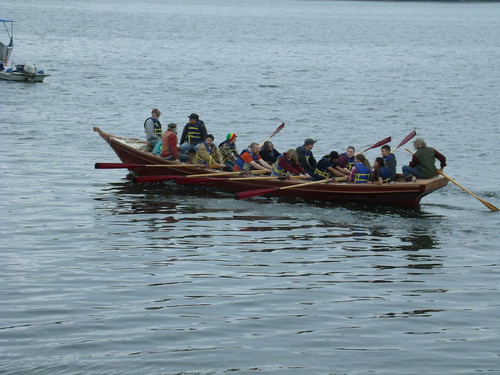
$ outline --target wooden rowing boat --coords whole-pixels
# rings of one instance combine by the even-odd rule
[[[440,176],[429,179],[420,179],[413,182],[404,182],[403,176],[399,175],[397,181],[389,184],[357,184],[341,182],[331,182],[311,185],[305,181],[255,178],[251,176],[247,178],[208,177],[204,178],[183,178],[177,179],[178,183],[202,186],[237,193],[260,189],[268,189],[273,191],[266,192],[266,196],[294,197],[312,201],[347,203],[347,202],[403,206],[418,206],[423,197],[447,185],[449,180]],[[146,142],[138,139],[113,136],[102,131],[98,128],[93,128],[111,147],[123,163],[148,164],[148,167],[133,167],[127,168],[139,176],[150,176],[171,175],[184,176],[206,174],[213,172],[213,170],[193,166],[184,168],[173,162],[167,161],[145,150]],[[157,164],[158,168],[151,167],[152,164]]]

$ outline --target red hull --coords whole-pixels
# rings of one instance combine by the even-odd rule
[[[186,179],[184,183],[206,186],[232,192],[241,192],[258,189],[276,189],[265,196],[276,196],[300,198],[306,200],[329,202],[348,203],[352,202],[374,204],[404,206],[417,206],[423,197],[447,185],[449,180],[441,177],[417,181],[412,183],[400,182],[380,185],[372,184],[333,183],[318,184],[300,187],[301,181],[270,179],[253,179],[251,175],[246,179],[233,180],[228,178],[208,178],[204,181]],[[213,170],[197,167],[182,167],[145,151],[146,142],[141,140],[113,136],[103,132],[98,128],[93,128],[111,147],[123,163],[145,164],[150,165],[157,163],[158,167],[140,167],[128,168],[138,176],[179,175],[186,175],[213,173]],[[297,185],[296,188],[279,189],[291,185]]]

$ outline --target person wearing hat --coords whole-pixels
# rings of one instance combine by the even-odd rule
[[[151,113],[151,116],[145,120],[144,124],[144,128],[146,135],[146,139],[147,143],[146,150],[151,152],[159,141],[161,140],[162,136],[162,127],[159,118],[161,114],[160,109],[154,108]]]
[[[298,159],[299,164],[304,168],[309,175],[313,176],[317,166],[317,162],[314,157],[312,152],[312,148],[313,148],[316,141],[310,138],[306,138],[302,146],[296,148]]]
[[[338,165],[339,155],[337,151],[331,151],[330,154],[323,156],[317,164],[313,178],[315,180],[319,180],[328,179],[334,177],[338,177],[345,176],[341,169]]]
[[[182,153],[187,154],[192,150],[196,152],[199,144],[206,140],[207,134],[207,130],[204,122],[199,119],[199,115],[195,113],[191,113],[188,117],[189,121],[184,127],[181,137],[180,142],[180,149]]]
[[[237,136],[235,133],[228,133],[225,140],[219,144],[219,149],[223,157],[223,161],[226,165],[226,170],[233,171],[235,163],[239,156],[239,154],[236,148],[236,144],[235,144]]]
[[[173,123],[169,123],[167,131],[163,134],[162,139],[162,146],[161,155],[164,159],[168,160],[172,160],[178,163],[183,162],[187,162],[189,158],[188,154],[179,153],[177,145],[178,138],[177,135],[177,124]]]

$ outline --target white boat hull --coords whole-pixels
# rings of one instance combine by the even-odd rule
[[[40,73],[32,74],[20,72],[14,72],[0,71],[0,80],[18,81],[29,82],[43,82],[44,78],[51,75],[48,74],[38,74]]]

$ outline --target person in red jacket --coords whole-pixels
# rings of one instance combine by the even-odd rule
[[[310,177],[307,173],[298,162],[298,157],[296,152],[294,149],[290,149],[278,157],[275,162],[272,166],[273,170],[271,174],[272,176],[283,177],[289,173],[301,176],[304,179],[310,179]]]
[[[189,156],[178,151],[177,144],[178,140],[177,135],[177,124],[173,123],[168,124],[168,129],[162,136],[162,148],[161,155],[164,159],[176,161],[177,163],[184,162],[188,162]]]

